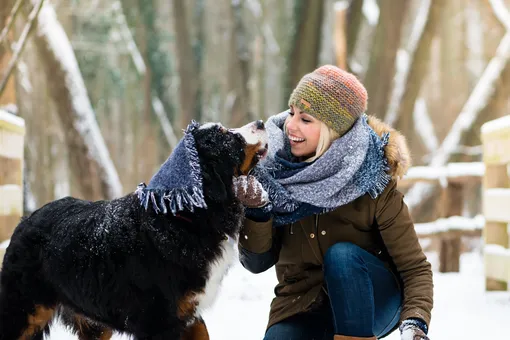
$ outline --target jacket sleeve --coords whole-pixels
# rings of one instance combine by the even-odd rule
[[[253,273],[261,273],[272,267],[278,260],[281,244],[278,239],[276,231],[272,228],[272,219],[265,222],[256,222],[246,218],[240,234],[239,249],[239,258],[242,265],[248,270]]]
[[[396,182],[392,181],[376,202],[376,218],[382,239],[403,282],[403,304],[400,321],[410,318],[420,318],[428,325],[430,321],[433,304],[433,284],[431,267],[419,243],[408,208],[403,200],[404,196],[396,188]]]

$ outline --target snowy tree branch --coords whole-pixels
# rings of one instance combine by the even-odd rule
[[[38,18],[37,33],[34,38],[34,42],[40,61],[44,66],[46,79],[49,85],[48,91],[57,108],[57,113],[63,126],[67,141],[72,151],[71,156],[71,166],[81,185],[82,190],[87,198],[95,199],[98,195],[110,199],[118,197],[122,194],[122,186],[118,174],[96,120],[93,108],[71,44],[62,26],[58,20],[54,9],[50,4],[45,3]],[[99,178],[99,188],[95,189],[95,178]]]
[[[463,134],[470,129],[481,111],[488,105],[489,101],[495,90],[495,83],[500,77],[510,58],[510,31],[508,31],[500,42],[495,55],[490,61],[457,118],[448,134],[442,143],[437,153],[433,155],[430,164],[432,166],[440,166],[444,165],[455,151],[460,141]],[[432,191],[433,186],[426,183],[418,183],[412,187],[406,195],[406,201],[410,208],[413,208],[420,204]]]
[[[390,100],[384,121],[392,126],[397,122],[399,110],[405,90],[406,85],[409,77],[412,62],[424,32],[429,15],[431,4],[431,0],[422,0],[421,6],[417,13],[419,13],[413,26],[409,41],[405,50],[401,50],[397,52],[396,65],[396,72],[394,80],[393,89],[390,96]]]
[[[28,21],[24,28],[16,45],[13,56],[12,56],[8,65],[5,73],[0,83],[0,95],[2,94],[7,84],[9,78],[13,70],[16,65],[25,46],[28,36],[32,29],[34,22],[39,14],[45,0],[40,0],[35,6],[28,17]]]
[[[505,28],[508,31],[510,31],[510,13],[505,4],[503,0],[489,0],[491,6],[493,10],[495,15]]]
[[[6,44],[10,49],[10,47],[6,42],[7,35],[10,30],[21,7],[23,0],[17,0],[17,1],[12,9],[8,19],[6,25],[0,34],[0,44],[2,44],[6,43]]]

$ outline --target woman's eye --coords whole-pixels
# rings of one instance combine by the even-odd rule
[[[292,116],[294,116],[294,113],[291,111],[289,111],[289,115]]]
[[[306,123],[310,123],[311,121],[307,119],[302,119],[302,121]]]

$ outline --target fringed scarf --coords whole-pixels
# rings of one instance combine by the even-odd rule
[[[199,160],[192,131],[198,128],[199,124],[193,121],[186,129],[183,137],[170,155],[150,181],[148,187],[143,183],[139,184],[135,193],[138,194],[141,203],[146,210],[151,206],[156,212],[166,214],[170,211],[174,215],[179,211],[185,210],[192,211],[196,208],[205,208],[207,207],[203,194],[203,182]]]
[[[283,127],[288,110],[270,118],[266,124],[266,128],[269,136],[269,145],[268,156],[251,172],[261,183],[268,194],[271,203],[261,208],[251,208],[246,210],[246,217],[258,220],[273,216],[273,226],[278,226],[298,221],[307,216],[328,212],[349,203],[367,193],[374,199],[383,191],[391,179],[387,172],[388,168],[387,161],[384,155],[384,148],[388,142],[389,134],[385,134],[382,138],[377,135],[368,124],[366,115],[359,119],[347,133],[334,141],[326,152],[312,163],[296,162],[290,152],[290,141],[283,131]]]

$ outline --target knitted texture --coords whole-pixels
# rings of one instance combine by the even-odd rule
[[[368,94],[366,90],[359,80],[352,74],[332,65],[325,65],[306,75],[302,78],[292,93],[289,100],[288,104],[297,107],[303,112],[309,114],[323,122],[337,132],[342,136],[351,128],[356,120],[366,111]]]
[[[200,126],[197,122],[193,121],[185,131],[185,135],[179,142],[169,157],[163,164],[155,175],[151,179],[148,186],[143,183],[139,184],[135,192],[138,196],[142,205],[146,209],[151,208],[157,213],[161,213],[166,214],[170,212],[175,215],[180,210],[194,211],[194,208],[207,208],[203,193],[203,182],[198,153],[196,149],[195,142],[192,132]]]
[[[383,192],[392,177],[387,174],[388,168],[387,160],[384,154],[384,147],[388,144],[389,133],[380,138],[367,123],[367,119],[364,114],[345,135],[335,140],[327,151],[313,163],[301,162],[294,162],[290,152],[290,146],[288,138],[283,131],[283,125],[289,113],[286,111],[270,118],[266,123],[266,128],[270,141],[268,155],[253,170],[251,174],[257,178],[268,195],[271,203],[261,208],[246,209],[246,217],[258,221],[266,220],[272,216],[274,227],[298,221],[309,215],[325,213],[350,202],[367,193],[374,199]]]

